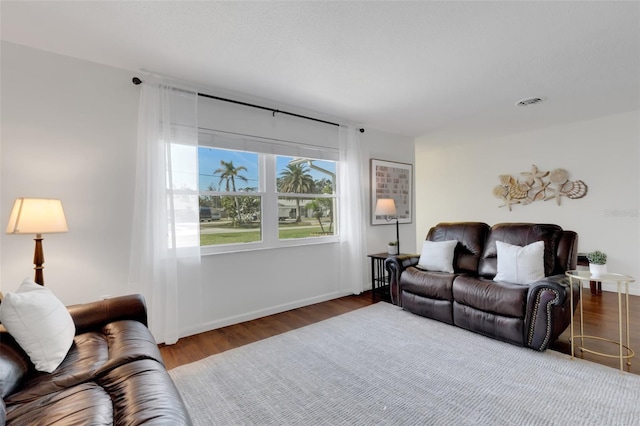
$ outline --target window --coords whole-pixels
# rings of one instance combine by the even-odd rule
[[[199,172],[200,238],[200,245],[204,246],[239,243],[248,243],[262,241],[261,215],[263,194],[260,190],[262,186],[259,177],[259,157],[257,153],[252,153],[205,147],[198,147]]]
[[[276,247],[337,240],[337,212],[336,175],[337,163],[331,160],[243,150],[229,149],[229,145],[247,147],[247,143],[216,138],[212,141],[201,137],[198,153],[199,165],[200,245],[212,253],[242,250],[255,248]],[[263,143],[252,146],[258,148],[265,147]],[[208,141],[211,145],[207,146],[202,143]],[[223,147],[213,146],[216,142]],[[265,144],[272,150],[271,144]]]
[[[279,239],[301,238],[322,236],[335,235],[336,189],[336,162],[303,158],[276,156],[276,186],[279,224],[278,229]]]

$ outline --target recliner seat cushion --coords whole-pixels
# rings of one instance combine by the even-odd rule
[[[403,302],[403,308],[413,313],[444,322],[449,324],[453,324],[452,310],[452,286],[457,274],[453,274],[441,272],[424,271],[414,267],[408,267],[403,274],[400,286],[400,296]]]
[[[529,287],[522,285],[476,278],[467,276],[458,276],[454,281],[452,287],[453,299],[460,304],[472,307],[476,309],[504,316],[519,318],[524,318],[526,310],[527,298]]]
[[[67,356],[60,366],[53,373],[33,373],[28,376],[18,391],[6,398],[6,403],[10,405],[32,401],[52,393],[58,392],[63,389],[72,387],[90,380],[95,376],[96,370],[108,360],[108,347],[104,338],[101,333],[86,333],[76,336]]]
[[[114,407],[113,424],[122,425],[160,424],[165,425],[187,425],[191,424],[188,413],[182,409],[182,401],[179,393],[170,376],[163,366],[153,360],[147,359],[142,359],[122,365],[99,377],[96,381],[111,397]],[[137,401],[145,403],[131,404],[130,401]]]
[[[455,278],[458,274],[453,274],[441,272],[426,271],[413,267],[409,267],[404,271],[400,285],[401,291],[415,294],[431,298],[453,301],[452,286]]]
[[[104,389],[93,382],[80,384],[54,393],[47,394],[28,402],[7,406],[6,420],[8,424],[23,425],[48,425],[52,424],[110,426],[114,424],[112,401],[109,395]]]
[[[453,320],[452,307],[453,302],[448,300],[443,300],[426,297],[407,292],[402,292],[401,295],[403,302],[403,309],[404,309],[412,313],[449,324],[454,324]]]
[[[454,324],[459,327],[502,341],[520,346],[524,346],[524,322],[522,319],[498,315],[480,310],[454,301],[453,308]]]

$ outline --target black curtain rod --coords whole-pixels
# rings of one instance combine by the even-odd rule
[[[336,126],[340,125],[337,123],[331,122],[315,118],[280,110],[262,106],[221,97],[206,94],[202,93],[198,93],[198,96],[236,104],[250,107],[265,110],[272,112],[273,116],[277,113],[282,114],[318,122],[326,124]],[[142,83],[141,79],[137,77],[133,77],[132,81],[134,85],[138,85]],[[360,132],[364,132],[364,129],[360,129]]]

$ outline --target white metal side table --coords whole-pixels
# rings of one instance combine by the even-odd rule
[[[571,316],[570,329],[571,358],[574,358],[575,339],[580,339],[579,350],[597,355],[612,358],[619,358],[620,366],[620,370],[624,372],[623,367],[624,360],[627,360],[627,365],[631,365],[630,359],[635,355],[629,344],[629,284],[635,282],[635,279],[626,275],[615,273],[610,273],[594,276],[588,271],[569,270],[565,273],[569,278],[572,289],[573,287],[573,281],[578,279],[580,299],[579,301],[580,317],[580,334],[574,334],[574,325],[573,312]],[[583,306],[583,290],[582,281],[614,282],[617,284],[618,304],[619,335],[617,341],[598,336],[584,335]],[[593,339],[612,343],[618,346],[619,350],[617,354],[605,353],[586,348],[584,344],[584,339]],[[623,292],[625,297],[624,310],[624,314],[626,323],[624,329],[626,333],[626,343],[623,339],[623,307],[622,298]],[[570,303],[573,308],[573,291],[570,291]]]

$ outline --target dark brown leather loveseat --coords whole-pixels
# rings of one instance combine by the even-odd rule
[[[432,241],[458,241],[454,252],[453,273],[417,269],[419,255],[391,257],[385,263],[390,276],[390,289],[393,303],[410,312],[431,318],[510,343],[539,350],[545,350],[568,326],[579,297],[578,284],[574,284],[574,306],[570,307],[569,280],[564,276],[565,271],[576,268],[578,235],[552,224],[504,223],[491,226],[478,222],[463,222],[459,223],[441,223],[430,229],[425,240]],[[544,278],[528,285],[494,281],[497,271],[497,257],[496,240],[517,246],[526,246],[537,241],[544,241]]]
[[[0,391],[2,398],[0,405],[0,424],[17,425],[191,425],[191,420],[179,393],[166,370],[155,340],[147,327],[147,317],[144,299],[137,294],[68,307],[76,328],[76,335],[72,346],[62,364],[52,373],[37,372],[28,357],[4,327],[0,326]]]

